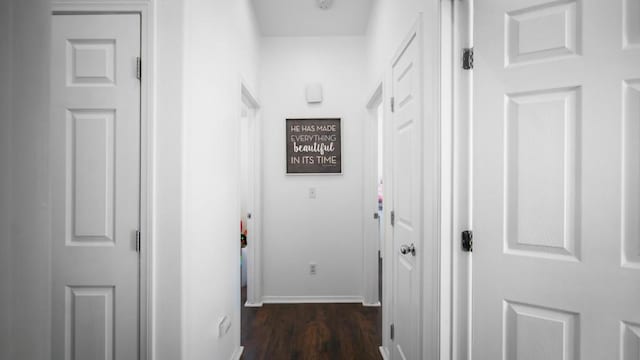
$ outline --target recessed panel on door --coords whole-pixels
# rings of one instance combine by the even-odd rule
[[[577,220],[576,207],[579,194],[579,182],[576,174],[580,159],[577,145],[580,98],[580,88],[564,88],[506,95],[505,118],[505,216],[505,252],[515,254],[573,260],[578,259],[579,239],[577,232]]]
[[[115,210],[114,204],[115,196],[115,172],[114,168],[115,148],[115,110],[70,110],[69,115],[69,142],[68,147],[72,181],[69,201],[72,225],[72,231],[69,241],[69,245],[89,246],[94,245],[110,245],[114,244]]]
[[[622,177],[623,175],[622,208],[622,262],[623,266],[640,269],[640,155],[640,110],[640,80],[631,80],[623,82],[623,152]]]
[[[622,36],[623,40],[623,48],[635,48],[640,47],[640,21],[637,20],[640,19],[640,1],[636,0],[621,0],[623,4],[623,32]]]
[[[505,43],[506,49],[505,66],[550,60],[580,54],[580,19],[578,15],[579,9],[579,1],[554,1],[523,9],[507,12],[505,16]]]
[[[66,337],[67,341],[66,360],[75,360],[92,359],[99,360],[114,360],[114,322],[115,318],[114,311],[114,288],[110,286],[94,287],[75,287],[71,286],[67,288],[66,301]]]
[[[636,324],[624,322],[622,322],[621,325],[620,358],[620,360],[635,360],[640,359],[640,324]]]
[[[69,39],[67,45],[67,81],[69,86],[106,86],[115,84],[116,74],[116,43],[115,39]]]
[[[580,346],[579,339],[579,315],[575,313],[514,302],[504,301],[504,331],[503,335],[504,347],[503,360],[578,360]]]

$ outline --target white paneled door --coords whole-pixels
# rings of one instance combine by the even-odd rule
[[[475,46],[473,133],[473,215],[474,221],[473,280],[473,359],[536,360],[639,360],[640,342],[640,38],[640,0],[493,0],[475,2],[474,38]]]
[[[140,196],[140,84],[137,78],[137,59],[140,55],[140,16],[133,14],[112,15],[54,15],[52,22],[52,115],[50,124],[52,153],[51,158],[53,222],[52,256],[53,268],[53,359],[78,360],[132,360],[138,358],[139,300],[139,259],[136,243],[136,232],[139,228]]]
[[[392,266],[392,311],[393,331],[392,359],[397,360],[411,360],[419,358],[420,325],[420,278],[418,260],[422,257],[421,251],[421,171],[422,147],[420,142],[421,136],[421,99],[419,53],[419,45],[415,31],[392,66],[393,111],[392,116],[392,184],[393,210],[391,221],[393,225]]]

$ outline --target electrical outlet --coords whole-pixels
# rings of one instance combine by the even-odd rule
[[[314,187],[310,188],[309,189],[309,199],[316,199],[316,188],[312,188]]]
[[[309,266],[309,271],[310,275],[316,275],[317,268],[317,264],[315,263],[310,263]]]

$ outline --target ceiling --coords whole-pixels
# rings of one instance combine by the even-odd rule
[[[262,35],[267,36],[345,36],[364,35],[367,25],[373,0],[333,0],[333,4],[329,9],[325,10],[318,8],[316,0],[252,0]]]

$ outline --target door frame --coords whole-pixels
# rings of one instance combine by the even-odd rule
[[[472,71],[462,69],[461,63],[463,48],[472,48],[472,0],[462,2],[442,2],[440,17],[441,45],[440,43],[441,73],[440,91],[441,117],[440,133],[441,149],[440,160],[441,164],[440,187],[441,216],[440,223],[441,230],[440,271],[440,359],[464,360],[470,359],[471,345],[471,285],[472,253],[462,251],[460,240],[462,231],[472,229],[471,206],[471,137],[472,124],[470,112],[471,108]]]
[[[383,106],[382,118],[384,119],[384,81],[380,80],[369,97],[365,107],[366,111],[366,118],[364,123],[363,150],[364,161],[363,172],[363,218],[362,222],[363,234],[363,291],[363,306],[380,307],[381,303],[378,293],[378,283],[379,279],[378,270],[378,256],[371,260],[372,248],[372,216],[372,211],[377,211],[377,203],[373,204],[373,194],[377,194],[377,186],[373,185],[377,183],[378,173],[377,163],[379,146],[378,141],[378,122],[383,120],[378,118],[378,106]],[[380,245],[379,237],[375,241],[381,257],[384,253],[384,247]],[[384,275],[383,280],[383,292],[385,288]],[[385,244],[384,234],[377,234],[382,236]],[[383,128],[383,136],[387,136]],[[385,177],[383,164],[383,178]]]
[[[449,280],[452,290],[450,298],[451,327],[450,331],[451,359],[467,360],[471,358],[472,330],[472,275],[473,259],[472,252],[462,252],[460,242],[462,231],[473,229],[472,206],[473,195],[472,188],[472,139],[473,123],[472,112],[473,70],[464,70],[461,65],[464,48],[473,48],[473,0],[451,3],[452,28],[450,37],[446,43],[451,47],[453,69],[449,69],[447,81],[450,85],[450,102],[452,109],[450,120],[452,124],[450,133],[452,146],[449,160],[452,171],[450,179],[451,187],[451,244],[455,245],[450,255],[451,271]]]
[[[260,103],[242,76],[240,76],[240,94],[238,108],[240,109],[243,104],[249,109],[248,121],[253,123],[253,132],[255,145],[251,154],[248,155],[252,157],[252,165],[251,173],[254,174],[254,179],[251,183],[252,189],[252,195],[249,201],[249,207],[252,214],[252,219],[253,239],[247,247],[247,300],[244,306],[249,307],[259,307],[263,306],[262,297],[262,248],[261,244],[262,238],[262,162],[261,154],[262,132],[262,123],[260,120]]]
[[[154,85],[155,51],[155,30],[155,7],[153,1],[147,0],[132,0],[125,3],[105,0],[53,0],[51,8],[51,15],[115,14],[139,14],[141,23],[140,48],[143,65],[141,69],[140,114],[140,239],[139,272],[139,359],[144,360],[152,357],[153,351],[153,285],[154,281],[152,268],[153,264],[154,244],[153,223],[155,203],[153,180],[155,158],[154,154],[155,140],[155,89]]]

